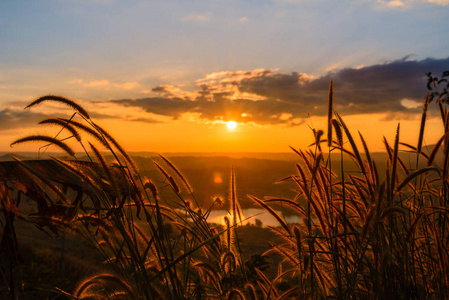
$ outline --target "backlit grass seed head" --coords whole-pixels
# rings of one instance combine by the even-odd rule
[[[99,274],[88,278],[83,281],[78,285],[73,294],[76,297],[82,297],[87,294],[87,295],[91,294],[89,288],[95,287],[100,285],[105,286],[110,284],[118,288],[122,289],[123,292],[126,292],[131,299],[135,299],[134,292],[129,284],[128,285],[125,281],[114,275],[109,273],[102,273],[104,274]]]
[[[170,177],[169,175],[168,180],[173,189],[173,191],[177,194],[181,193],[180,192],[180,190],[173,177],[171,175]]]
[[[424,132],[426,120],[428,106],[429,100],[429,94],[428,92],[425,98],[421,120],[419,135],[418,141],[417,152],[420,153],[421,153],[423,140],[424,136]]]
[[[95,130],[91,127],[87,126],[84,124],[79,122],[72,119],[58,118],[58,120],[60,120],[73,126],[88,134],[101,144],[106,148],[109,149],[110,147],[109,143],[106,140],[103,136],[102,136]]]
[[[236,258],[233,252],[232,251],[228,251],[222,255],[220,260],[221,262],[222,269],[224,272],[227,275],[235,272],[236,268]]]
[[[228,294],[227,299],[230,300],[246,300],[245,296],[244,295],[240,290],[236,289],[232,289]]]
[[[151,238],[137,223],[133,223],[134,228],[136,232],[138,235],[136,236],[140,237],[141,241],[143,241],[145,245],[148,245],[150,242]]]
[[[47,95],[39,98],[32,102],[24,108],[26,109],[30,108],[43,102],[48,101],[52,101],[65,104],[66,105],[72,108],[78,112],[79,114],[88,119],[90,118],[88,112],[80,105],[74,101],[61,96],[53,95]]]
[[[224,239],[224,244],[227,248],[228,250],[231,249],[232,249],[234,241],[233,242],[234,236],[232,228],[231,230],[230,221],[227,215],[226,217],[225,215],[224,220],[226,227],[226,239]]]
[[[342,147],[343,145],[343,137],[340,125],[336,119],[332,119],[331,122],[334,129],[337,140],[338,146]]]
[[[56,125],[60,126],[64,129],[65,129],[71,133],[73,137],[75,137],[79,143],[81,141],[81,137],[80,135],[73,126],[71,126],[69,122],[56,118],[50,118],[39,122],[38,124],[47,125]]]
[[[328,123],[328,138],[327,136],[328,147],[331,147],[332,145],[332,128],[333,104],[333,81],[331,80],[329,87],[328,106],[328,119],[327,117]]]
[[[315,135],[315,144],[319,147],[321,141],[321,137],[322,137],[324,133],[323,130],[316,130],[318,131],[313,130]]]
[[[296,239],[296,243],[298,254],[299,257],[301,255],[302,247],[301,242],[302,244],[300,229],[296,226],[294,226],[293,229],[294,234]]]
[[[149,189],[151,192],[154,199],[158,198],[159,194],[157,189],[155,185],[152,181],[153,180],[149,179],[144,183],[144,188],[147,189]]]
[[[184,186],[189,193],[193,193],[193,189],[192,188],[185,177],[173,163],[164,156],[160,154],[159,155],[163,160],[175,173],[182,182]]]
[[[75,156],[75,154],[74,150],[65,143],[60,140],[57,139],[52,137],[41,135],[32,135],[27,137],[21,138],[13,142],[10,146],[17,144],[25,143],[30,142],[45,142],[56,146],[63,151],[71,156]]]

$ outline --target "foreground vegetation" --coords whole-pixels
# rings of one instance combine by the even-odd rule
[[[155,182],[140,171],[132,159],[110,134],[91,119],[87,111],[73,101],[57,96],[42,97],[31,103],[27,108],[49,101],[55,101],[72,107],[75,112],[70,119],[58,118],[46,119],[40,123],[62,127],[61,132],[70,134],[71,139],[36,135],[19,139],[13,143],[44,142],[60,148],[72,158],[66,159],[55,158],[50,161],[18,161],[13,167],[1,169],[2,228],[1,255],[2,296],[17,299],[37,292],[24,282],[15,225],[16,219],[33,224],[49,235],[79,235],[94,248],[101,259],[100,267],[70,290],[55,286],[51,287],[61,298],[78,299],[312,299],[334,298],[407,299],[449,299],[449,223],[448,189],[449,145],[449,115],[439,94],[430,93],[425,99],[418,142],[416,146],[401,143],[399,124],[393,143],[384,140],[388,159],[385,163],[385,175],[380,173],[360,132],[360,149],[345,122],[333,109],[332,82],[329,91],[328,131],[314,130],[314,144],[307,150],[292,149],[298,156],[297,173],[279,180],[295,183],[297,193],[294,198],[267,197],[263,199],[250,195],[251,199],[278,220],[280,227],[270,228],[276,235],[266,256],[279,262],[276,274],[267,272],[267,258],[257,255],[245,256],[238,230],[243,221],[236,191],[235,173],[231,170],[229,199],[216,198],[212,205],[205,207],[200,206],[188,181],[172,162],[161,155],[162,163],[154,162],[164,179],[162,183]],[[428,154],[422,151],[428,104],[433,99],[438,104],[445,133]],[[211,209],[224,202],[230,213],[223,226],[206,222]],[[286,207],[303,218],[302,224],[289,224],[271,208],[274,204]],[[327,153],[339,153],[342,161],[349,156],[357,166],[357,172],[346,172],[343,162],[336,170]],[[88,161],[78,161],[69,143],[79,143],[89,157]],[[401,160],[399,145],[416,154],[416,160],[411,163]],[[35,203],[35,211],[26,214],[20,210],[23,197]],[[107,162],[104,152],[115,158]]]

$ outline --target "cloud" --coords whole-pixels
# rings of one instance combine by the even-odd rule
[[[0,131],[9,130],[13,130],[27,127],[34,126],[40,121],[48,117],[45,114],[33,112],[28,110],[19,109],[15,109],[11,107],[0,110]]]
[[[382,5],[382,6],[395,7],[403,7],[412,5],[416,3],[418,1],[414,0],[387,0],[389,1],[383,0],[378,0],[376,1]],[[444,6],[449,4],[449,0],[419,0],[418,2],[425,3],[430,3]]]
[[[403,1],[397,0],[387,0],[389,1],[381,0],[377,0],[377,3],[384,7],[390,7],[394,8],[401,7],[405,7],[406,5],[407,4]]]
[[[179,98],[177,97],[183,98],[186,100],[192,100],[196,98],[199,95],[198,92],[191,92],[183,90],[181,88],[173,86],[174,85],[160,85],[150,90],[152,91],[151,92],[155,93],[161,96],[169,98]]]
[[[138,86],[138,83],[136,82],[124,82],[126,83],[118,84],[119,83],[114,84],[114,86],[119,88],[127,90],[132,89]]]
[[[107,80],[100,80],[98,81],[91,81],[87,83],[83,83],[83,86],[88,87],[98,87],[109,86],[110,84],[111,83]]]
[[[273,124],[297,125],[310,114],[317,116],[326,116],[328,87],[331,79],[334,83],[335,110],[344,115],[382,113],[403,118],[419,113],[421,108],[413,103],[421,102],[426,93],[426,72],[430,71],[439,76],[449,65],[449,59],[427,59],[419,61],[410,60],[406,58],[370,66],[362,66],[337,70],[320,77],[314,77],[300,72],[283,73],[275,70],[259,69],[244,71],[228,71],[211,73],[196,81],[196,89],[192,92],[179,87],[167,85],[154,87],[151,91],[157,96],[138,99],[111,100],[110,102],[128,107],[139,107],[147,112],[176,119],[186,114],[193,114],[203,121],[232,120],[240,122],[250,122],[262,125]]]
[[[109,90],[113,88],[125,90],[129,90],[137,87],[140,85],[136,82],[131,82],[117,83],[109,82],[111,81],[105,79],[101,80],[97,80],[85,82],[83,79],[76,79],[74,80],[68,81],[69,84],[76,84],[84,86],[82,87],[103,88]]]
[[[95,119],[109,119],[129,121],[135,122],[156,123],[160,123],[168,120],[164,118],[151,113],[145,112],[142,108],[136,107],[127,107],[106,101],[94,100],[96,101],[86,101],[85,106],[90,113],[91,117]]]
[[[391,1],[387,3],[388,6],[397,7],[401,7],[406,5],[401,1],[397,0],[393,1]]]
[[[325,116],[327,112],[327,104],[329,83],[333,79],[334,87],[334,109],[342,115],[371,114],[383,114],[385,120],[398,119],[413,119],[421,113],[421,104],[427,92],[426,86],[427,80],[426,73],[431,72],[437,76],[449,68],[449,58],[443,59],[430,58],[418,61],[406,58],[369,66],[359,66],[351,68],[335,69],[318,78],[305,73],[295,72],[285,73],[277,70],[261,69],[238,71],[225,71],[211,73],[195,81],[195,85],[191,87],[168,85],[159,85],[147,90],[148,97],[137,99],[122,99],[99,101],[83,101],[82,105],[86,107],[95,119],[117,119],[136,122],[157,123],[178,119],[206,122],[220,122],[232,120],[239,122],[261,125],[270,125],[281,124],[285,126],[294,126],[302,123],[309,116]],[[0,131],[34,126],[41,120],[50,116],[49,112],[57,109],[59,114],[70,115],[69,111],[55,107],[32,110],[23,110],[22,103],[0,110]],[[93,87],[117,89],[124,90],[136,88],[139,84],[131,82],[114,83],[107,80],[87,81],[78,78],[71,83],[82,85],[87,84]]]
[[[67,108],[54,103],[46,103],[45,105],[30,109],[23,109],[28,103],[18,102],[0,110],[0,132],[3,131],[23,129],[36,126],[41,121],[48,118],[59,117],[69,118],[73,115],[73,110]],[[121,105],[115,105],[108,102],[100,101],[82,101],[80,104],[88,110],[92,119],[109,119],[129,121],[133,122],[156,123],[161,123],[167,121],[167,118],[148,113],[137,107],[124,107]]]
[[[440,5],[449,5],[449,0],[428,0],[428,2],[433,3]]]

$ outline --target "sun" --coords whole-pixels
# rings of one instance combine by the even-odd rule
[[[230,121],[226,123],[227,128],[230,130],[232,130],[236,128],[237,124],[235,121]]]

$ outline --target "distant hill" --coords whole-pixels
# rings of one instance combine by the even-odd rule
[[[302,159],[296,153],[291,153],[164,153],[185,176],[193,188],[196,200],[207,208],[214,198],[220,196],[225,202],[229,195],[229,183],[231,168],[235,169],[238,195],[243,207],[250,207],[254,204],[248,199],[247,194],[255,195],[260,198],[267,196],[294,198],[296,194],[295,189],[295,184],[291,182],[284,182],[280,184],[274,184],[278,180],[297,173],[295,163],[302,163]],[[152,161],[156,161],[169,171],[169,167],[167,167],[156,153],[150,152],[131,152],[143,175],[153,180],[159,187],[162,193],[170,194],[168,185],[164,183],[163,177]],[[386,162],[389,156],[385,153],[377,152],[370,155],[375,162],[380,178],[384,177]],[[37,153],[17,153],[13,155],[22,159],[45,159],[51,156],[61,156],[61,154],[49,152],[39,158]],[[401,151],[400,156],[405,164],[413,169],[416,165],[416,154],[408,152]],[[344,154],[344,172],[355,172],[359,171],[348,156]],[[339,152],[334,152],[332,156],[332,168],[338,175],[341,165]],[[11,161],[11,156],[6,153],[0,153],[0,161]],[[419,163],[421,167],[426,163],[422,158]],[[87,159],[86,154],[77,156],[82,159]],[[423,150],[428,153],[430,146]],[[437,157],[437,162],[441,161],[441,157]],[[365,157],[364,153],[360,154]]]
[[[281,161],[297,161],[299,156],[292,151],[290,152],[281,152],[277,153],[261,152],[185,152],[174,152],[160,153],[167,157],[225,157],[238,159],[243,158],[251,158]],[[64,156],[58,152],[45,152],[44,154],[40,154],[37,152],[0,152],[0,161],[11,160],[10,155],[13,154],[18,157],[26,159],[45,159],[54,156],[59,157]],[[159,153],[155,152],[134,152],[130,151],[129,154],[134,157],[149,158],[158,157]],[[371,157],[377,161],[381,161],[388,157],[387,156],[386,152],[372,152]],[[411,153],[407,153],[407,149],[403,146],[401,146],[401,156],[406,157],[413,157],[417,154]],[[435,145],[423,146],[423,152],[430,153]],[[333,152],[332,156],[338,159],[339,157],[339,153]],[[77,157],[82,157],[86,153],[77,153]]]

